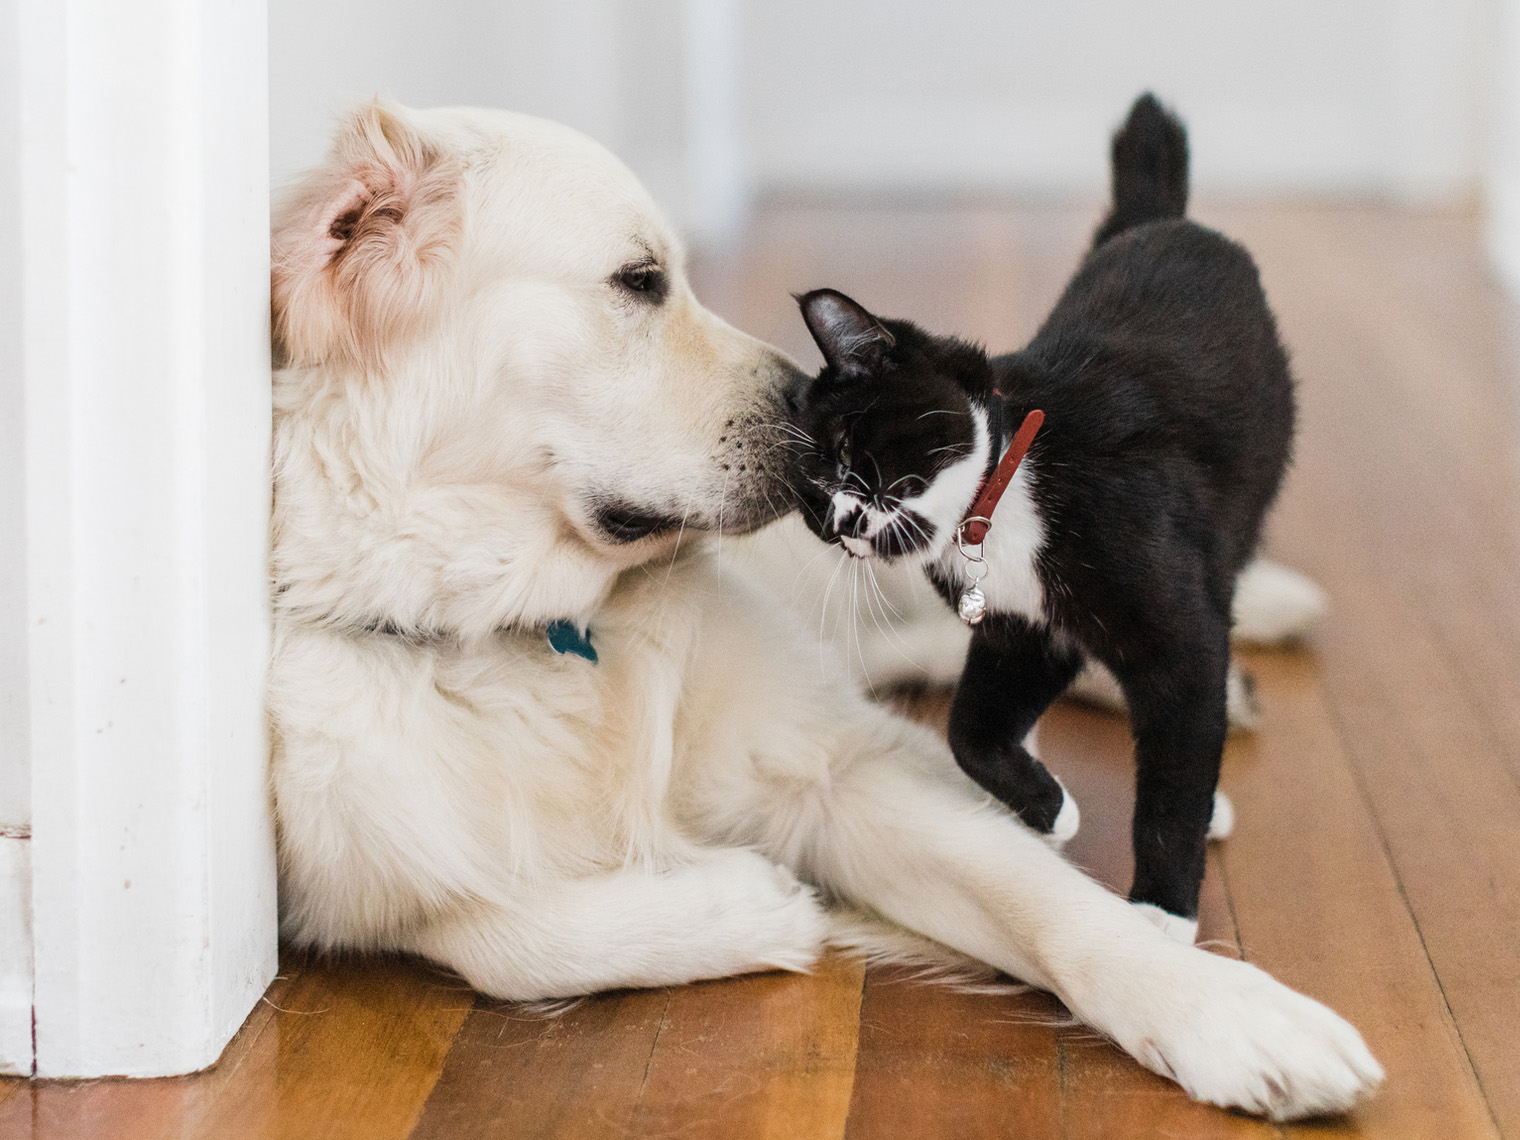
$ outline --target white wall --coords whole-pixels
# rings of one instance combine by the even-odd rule
[[[24,379],[21,341],[22,325],[20,162],[21,91],[19,76],[19,20],[14,0],[0,7],[0,600],[24,597],[26,551],[24,501]],[[31,819],[27,753],[25,661],[26,627],[23,606],[0,603],[0,833],[25,829]]]
[[[273,976],[276,964],[275,880],[262,691],[268,647],[269,376],[266,14],[262,0],[8,0],[2,10],[16,66],[0,66],[0,83],[17,83],[23,115],[0,159],[19,239],[0,264],[11,338],[0,338],[7,439],[6,472],[14,478],[0,524],[22,534],[23,572],[4,554],[9,587],[0,597],[4,628],[26,633],[0,673],[2,707],[25,706],[5,738],[30,759],[30,945],[1,901],[0,976],[36,966],[23,1067],[29,1071],[34,1023],[36,1072],[44,1077],[182,1073],[212,1063]],[[0,851],[0,884],[28,873],[27,859]]]
[[[277,184],[320,157],[335,109],[380,92],[416,106],[463,102],[514,108],[561,119],[590,133],[623,156],[686,229],[709,239],[731,231],[754,192],[777,188],[857,192],[993,190],[1095,192],[1105,183],[1104,140],[1133,96],[1148,86],[1181,107],[1195,138],[1196,184],[1205,191],[1379,193],[1417,201],[1472,191],[1481,165],[1482,48],[1489,31],[1489,0],[909,0],[436,0],[271,0],[272,163]]]
[[[1378,192],[1418,197],[1470,190],[1478,171],[1477,83],[1482,0],[1071,0],[1059,4],[939,0],[932,4],[851,0],[767,0],[747,6],[747,101],[756,176],[762,185],[856,190],[988,188],[1066,191],[1097,189],[1106,183],[1106,138],[1134,95],[1149,87],[1181,109],[1192,131],[1196,184],[1204,190]]]
[[[0,1073],[29,1073],[31,1069],[32,965],[30,907],[30,797],[25,613],[24,382],[21,330],[20,128],[19,25],[15,3],[0,4]]]
[[[557,119],[592,135],[630,164],[679,223],[699,237],[727,227],[747,200],[735,125],[740,98],[731,53],[736,50],[738,0],[556,0],[553,4],[486,0],[270,0],[271,175],[277,187],[322,158],[337,112],[380,94],[412,106],[464,104],[506,108]]]

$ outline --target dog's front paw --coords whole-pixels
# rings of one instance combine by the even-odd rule
[[[1200,959],[1168,1000],[1157,1004],[1157,1021],[1135,1041],[1130,1051],[1145,1066],[1176,1081],[1197,1100],[1286,1120],[1344,1112],[1371,1093],[1383,1080],[1383,1071],[1354,1028],[1325,1006],[1293,991],[1248,964],[1200,953]]]

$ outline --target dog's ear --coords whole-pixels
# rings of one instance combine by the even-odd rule
[[[810,292],[797,299],[808,328],[828,364],[841,379],[862,379],[879,370],[887,353],[896,343],[893,336],[874,315],[847,296],[835,290],[823,289]]]
[[[461,162],[406,122],[404,109],[375,102],[351,115],[343,125],[326,162],[293,189],[275,221],[272,254],[272,304],[276,357],[284,364],[308,364],[339,357],[367,366],[377,365],[388,347],[437,309],[438,295],[451,270],[461,222]]]

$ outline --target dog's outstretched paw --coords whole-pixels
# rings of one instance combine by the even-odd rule
[[[1283,986],[1253,966],[1209,954],[1197,962],[1182,990],[1172,993],[1151,1030],[1134,1043],[1133,1054],[1146,1067],[1179,1083],[1195,1100],[1257,1113],[1278,1121],[1345,1112],[1372,1093],[1385,1074],[1355,1029],[1326,1007]]]

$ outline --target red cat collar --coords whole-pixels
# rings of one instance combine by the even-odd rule
[[[1043,411],[1032,409],[1025,418],[995,470],[982,486],[957,532],[957,539],[966,545],[980,545],[991,525],[993,512],[1026,455],[1044,419]]]

